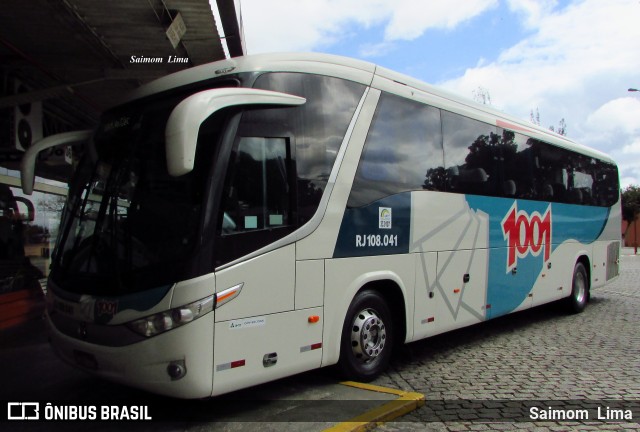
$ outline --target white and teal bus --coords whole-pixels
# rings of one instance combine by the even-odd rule
[[[617,167],[610,157],[531,124],[366,62],[319,54],[275,54],[231,59],[189,69],[142,86],[120,105],[104,113],[97,130],[46,138],[26,155],[23,179],[27,192],[34,176],[29,163],[40,148],[90,137],[69,192],[48,282],[47,317],[53,349],[66,362],[111,380],[161,394],[202,399],[320,367],[337,364],[349,379],[371,380],[386,369],[393,347],[560,299],[575,313],[583,310],[593,289],[618,276],[621,218]]]

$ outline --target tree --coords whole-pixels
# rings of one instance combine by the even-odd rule
[[[625,188],[622,193],[621,199],[622,203],[622,218],[630,223],[635,220],[636,215],[640,213],[640,187],[635,185],[630,185]]]
[[[548,129],[560,135],[565,136],[566,136],[567,132],[566,127],[566,123],[564,118],[562,118],[559,122],[557,129],[552,125]]]
[[[556,130],[555,126],[551,125],[548,129],[559,134],[559,135],[566,136],[567,134],[567,127],[566,122],[563,117],[559,122]],[[540,121],[540,116],[538,108],[535,108],[535,114],[533,109],[531,109],[530,114],[530,122],[536,125],[540,126],[541,122]]]
[[[539,126],[540,124],[540,116],[538,108],[536,108],[535,113],[535,115],[533,109],[530,111],[530,122],[534,124]]]
[[[473,100],[484,105],[491,105],[491,97],[488,89],[480,86],[475,90],[473,90]]]

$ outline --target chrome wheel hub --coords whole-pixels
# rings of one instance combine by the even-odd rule
[[[580,304],[584,302],[586,294],[586,282],[583,275],[580,273],[578,273],[575,278],[574,287],[575,292],[574,294],[576,302]]]
[[[375,359],[383,352],[386,340],[386,329],[384,324],[373,309],[367,309],[360,312],[355,318],[352,325],[351,338],[352,349],[355,357],[365,362]]]

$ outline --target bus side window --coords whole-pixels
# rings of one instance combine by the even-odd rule
[[[594,198],[594,205],[605,206],[611,206],[617,202],[619,197],[619,185],[618,172],[616,166],[605,162],[597,161],[594,173],[595,171]]]
[[[527,199],[537,199],[538,195],[538,191],[535,184],[535,160],[529,137],[507,130],[503,130],[502,135],[502,141],[500,147],[500,167],[501,179],[503,187],[503,196],[510,198]]]
[[[347,207],[360,207],[391,195],[408,191],[427,190],[444,190],[444,175],[440,110],[430,106],[387,93],[383,93],[376,111],[359,164]]]
[[[499,148],[502,144],[502,137],[497,134],[497,130],[495,126],[448,111],[442,111],[442,118],[445,168],[448,176],[447,180],[448,192],[477,195],[502,196],[504,186],[500,180],[500,171]]]
[[[292,142],[297,180],[296,212],[297,221],[291,223],[301,227],[312,218],[318,207],[346,131],[364,91],[364,85],[333,77],[301,73],[275,72],[262,74],[255,82],[255,88],[270,90],[305,97],[307,101],[302,105],[294,108],[270,110],[267,118],[252,117],[247,120],[253,131],[259,130],[262,136],[291,136],[296,138]]]
[[[233,154],[230,167],[231,173],[231,179],[225,192],[224,201],[224,211],[221,223],[222,233],[226,234],[274,228],[290,225],[290,209],[289,164],[288,140],[284,138],[250,137],[241,137]]]
[[[272,108],[254,107],[244,110],[236,133],[237,137],[230,158],[216,228],[215,265],[221,265],[251,253],[284,237],[311,219],[317,210],[344,136],[365,88],[362,84],[331,77],[302,73],[268,72],[259,76],[254,83],[254,88],[276,91],[304,97],[307,101],[301,106]]]

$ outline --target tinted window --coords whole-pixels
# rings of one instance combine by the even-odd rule
[[[502,188],[500,182],[500,168],[499,164],[500,152],[499,147],[503,144],[501,138],[496,132],[496,127],[488,124],[453,113],[443,111],[443,134],[445,154],[445,166],[447,173],[447,190],[459,193],[482,195],[502,195]]]
[[[537,155],[536,176],[537,182],[539,186],[539,199],[560,202],[566,202],[568,186],[569,185],[567,167],[570,162],[568,153],[561,149],[535,140],[534,147]]]
[[[594,179],[594,204],[601,206],[611,206],[617,202],[619,198],[619,190],[620,192],[618,173],[616,166],[605,162],[597,161]]]
[[[443,161],[440,110],[429,106],[388,94],[382,94],[369,131],[348,204],[349,207],[358,207],[399,192],[424,189],[439,190],[443,189]]]
[[[567,203],[578,204],[593,205],[593,191],[594,177],[596,166],[596,159],[571,152],[569,155],[569,163],[567,167],[568,185]]]
[[[269,73],[258,77],[254,87],[306,97],[306,103],[296,108],[258,111],[251,113],[247,120],[263,131],[262,136],[290,136],[294,139],[297,180],[298,216],[300,225],[309,220],[317,209],[340,146],[352,117],[364,91],[364,85],[336,78],[298,73]]]
[[[364,85],[329,77],[298,73],[266,73],[256,80],[255,87],[305,97],[306,103],[295,107],[249,107],[241,115],[227,171],[220,212],[218,216],[215,255],[215,266],[221,265],[246,255],[285,237],[310,219],[317,209],[340,146],[352,117],[364,91]]]
[[[499,147],[499,162],[501,166],[501,175],[499,180],[501,188],[502,196],[523,199],[538,199],[538,190],[535,180],[535,171],[534,173],[535,161],[532,146],[532,140],[525,136],[505,129],[502,134],[502,140]]]
[[[226,190],[226,195],[223,202],[223,216],[221,224],[222,232],[228,234],[263,229],[268,229],[285,226],[291,224],[291,200],[288,174],[290,162],[287,140],[283,138],[241,137],[233,154],[230,169],[230,183]]]
[[[618,179],[617,170],[615,166],[585,155],[577,153],[535,140],[531,140],[533,143],[535,180],[538,193],[536,199],[571,204],[605,206],[612,206],[618,199]]]

